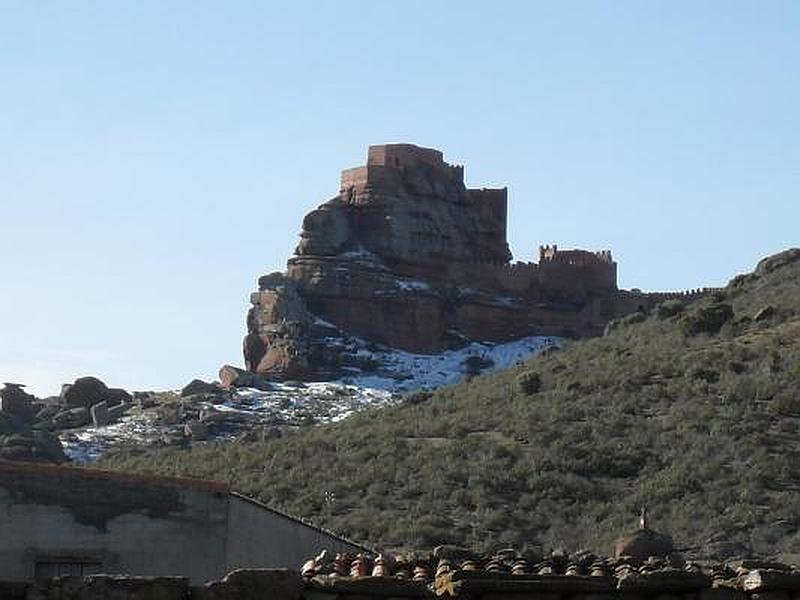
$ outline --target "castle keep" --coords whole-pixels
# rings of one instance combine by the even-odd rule
[[[305,216],[295,255],[288,260],[286,273],[273,273],[259,279],[259,290],[252,294],[244,352],[249,370],[271,376],[301,378],[330,376],[345,364],[328,340],[338,335],[355,335],[388,346],[420,353],[433,353],[477,341],[503,342],[531,335],[578,337],[597,335],[611,319],[652,306],[668,296],[617,289],[617,266],[609,251],[563,250],[554,245],[539,247],[538,262],[512,262],[506,234],[507,189],[472,189],[465,187],[463,166],[446,164],[440,151],[407,144],[371,145],[365,165],[342,171],[338,194]]]

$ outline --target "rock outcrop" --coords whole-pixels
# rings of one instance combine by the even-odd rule
[[[24,384],[6,383],[0,391],[0,459],[34,462],[62,462],[66,460],[62,446],[57,437],[43,427],[39,415],[43,409],[42,402],[23,390]]]
[[[357,358],[344,356],[334,340],[348,335],[362,337],[374,343],[419,353],[434,353],[478,340],[500,342],[533,335],[577,337],[601,334],[609,320],[639,310],[647,310],[672,295],[619,291],[616,282],[617,267],[608,251],[561,250],[554,246],[540,247],[538,262],[512,262],[506,236],[507,189],[468,189],[463,182],[463,167],[447,164],[439,151],[406,144],[370,146],[366,165],[342,172],[339,194],[308,214],[304,219],[299,243],[285,273],[274,273],[261,277],[247,318],[248,332],[243,345],[248,370],[272,377],[303,379],[329,376],[345,368],[359,368]]]
[[[94,377],[80,377],[71,384],[62,385],[61,396],[39,399],[23,390],[24,384],[6,383],[0,391],[0,459],[34,462],[63,462],[67,460],[62,444],[56,434],[89,426],[101,427],[117,422],[133,405],[131,395],[124,389],[107,387],[102,381]]]

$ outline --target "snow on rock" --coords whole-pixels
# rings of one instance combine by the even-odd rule
[[[489,366],[480,371],[485,373],[508,368],[548,347],[557,346],[560,338],[533,336],[502,344],[482,343],[472,343],[460,349],[432,355],[416,354],[388,348],[369,349],[365,346],[352,348],[354,355],[374,362],[377,366],[374,372],[358,372],[349,377],[345,377],[341,381],[363,388],[371,388],[399,392],[405,392],[421,389],[428,389],[456,383],[464,378],[468,373],[467,363],[471,357],[476,357]],[[358,339],[354,344],[363,343]]]
[[[428,291],[431,289],[430,285],[422,281],[416,280],[403,280],[399,279],[394,282],[397,288],[403,291]]]
[[[358,338],[337,338],[330,340],[342,346],[362,368],[351,367],[351,374],[334,381],[307,383],[294,382],[274,383],[270,391],[242,388],[217,396],[201,395],[182,398],[175,392],[160,393],[154,406],[136,408],[118,422],[104,427],[88,427],[61,433],[66,455],[78,463],[96,460],[108,451],[119,448],[149,448],[168,445],[184,445],[211,440],[227,440],[249,435],[254,439],[269,435],[281,435],[280,428],[336,422],[364,409],[402,402],[402,393],[457,383],[478,366],[483,373],[510,367],[544,349],[558,344],[558,337],[528,337],[504,344],[473,343],[463,348],[434,355],[422,355],[374,345]],[[187,425],[198,421],[208,425],[209,437],[202,440],[194,440],[186,434]]]

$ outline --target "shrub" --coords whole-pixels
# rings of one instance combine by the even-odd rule
[[[793,417],[800,416],[800,395],[789,393],[782,393],[774,398],[772,402],[774,409],[779,415]]]
[[[414,405],[423,403],[429,401],[433,396],[433,392],[424,389],[409,393],[404,396],[404,401],[408,404]]]
[[[526,371],[517,376],[516,383],[519,390],[526,395],[531,395],[537,393],[541,388],[541,379],[537,372],[531,371]]]
[[[719,303],[724,302],[727,298],[727,293],[723,290],[716,290],[711,294],[712,302]]]
[[[712,369],[702,368],[698,368],[693,370],[690,375],[694,379],[705,381],[707,383],[717,383],[720,378],[720,373]]]
[[[603,335],[607,336],[617,329],[645,321],[648,315],[641,311],[637,311],[620,318],[614,319],[607,323],[604,329]]]
[[[744,287],[747,282],[752,279],[752,275],[748,274],[742,274],[736,276],[729,281],[728,287],[733,288],[740,288]]]
[[[731,305],[723,303],[716,303],[708,306],[701,307],[686,316],[682,322],[682,327],[685,333],[689,335],[695,335],[701,333],[708,333],[713,334],[718,333],[722,326],[734,317],[734,312]]]
[[[656,314],[659,319],[666,319],[684,312],[685,306],[681,300],[673,299],[675,300],[668,300],[658,305],[656,309]]]
[[[644,312],[638,311],[625,316],[622,318],[621,323],[624,327],[632,324],[640,323],[646,320],[647,316]]]
[[[744,363],[737,361],[730,361],[728,366],[731,371],[736,374],[740,374],[746,371],[748,367]]]
[[[491,368],[494,364],[494,361],[477,355],[470,355],[465,360],[462,366],[464,371],[467,375],[474,376],[478,375],[485,369]]]

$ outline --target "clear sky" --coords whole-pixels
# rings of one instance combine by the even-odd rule
[[[303,214],[336,194],[340,169],[363,163],[369,143],[407,142],[440,148],[449,162],[464,164],[469,186],[509,186],[509,235],[515,259],[530,260],[539,243],[612,250],[619,263],[620,286],[662,290],[720,285],[767,254],[800,243],[800,3],[771,1],[434,2],[430,0],[324,2],[0,0],[0,380],[27,382],[38,395],[56,394],[60,383],[88,373],[129,389],[179,387],[193,377],[212,379],[221,363],[238,364],[249,293],[261,273],[282,269],[295,244]]]

